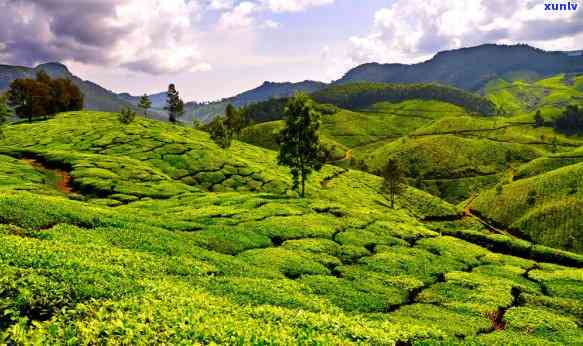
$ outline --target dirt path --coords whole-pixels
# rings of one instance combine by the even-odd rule
[[[52,185],[58,190],[66,194],[71,194],[73,189],[72,186],[72,178],[69,172],[63,170],[50,168],[44,164],[37,160],[33,159],[22,159],[22,161],[29,165],[38,171],[42,172],[46,175],[53,175],[57,180],[49,183]]]

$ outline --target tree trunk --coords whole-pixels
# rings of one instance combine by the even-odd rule
[[[304,198],[305,196],[305,180],[304,175],[302,170],[301,179],[302,188],[301,191],[301,197]]]

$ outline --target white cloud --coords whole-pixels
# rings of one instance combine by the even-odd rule
[[[262,25],[264,28],[275,29],[279,28],[281,26],[280,23],[272,20],[266,20]]]
[[[550,49],[554,47],[557,40],[561,40],[561,47],[576,47],[575,38],[583,32],[583,11],[562,12],[552,13],[544,10],[544,0],[474,0],[470,1],[448,0],[395,0],[391,5],[376,12],[372,29],[367,35],[350,37],[351,50],[350,57],[355,64],[372,61],[385,62],[416,62],[429,58],[437,51],[487,43],[517,43],[521,42],[533,44],[538,47]]]
[[[258,7],[254,2],[244,1],[235,7],[230,11],[222,14],[219,20],[219,28],[226,30],[233,29],[244,28],[248,28],[255,24],[255,19],[252,15],[258,11]]]
[[[131,33],[123,37],[117,45],[113,53],[121,65],[150,73],[169,73],[192,69],[192,66],[202,66],[208,63],[202,61],[201,54],[197,45],[196,24],[202,12],[201,6],[197,1],[171,0],[131,0],[116,9],[118,23],[131,23],[136,27]]]
[[[302,11],[311,7],[314,7],[332,4],[336,1],[334,0],[262,0],[262,3],[268,7],[271,11],[278,12],[297,12]]]
[[[225,10],[230,9],[234,7],[234,0],[211,0],[208,6],[209,9],[214,10]]]

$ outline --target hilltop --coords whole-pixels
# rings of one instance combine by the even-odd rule
[[[144,342],[164,343],[285,344],[316,342],[323,344],[432,344],[583,343],[580,312],[583,256],[542,246],[484,228],[475,218],[463,215],[462,209],[412,187],[397,201],[397,209],[390,209],[381,189],[381,178],[366,173],[327,165],[309,181],[307,199],[296,199],[289,190],[290,178],[287,170],[275,164],[275,152],[239,142],[223,151],[201,131],[140,118],[127,126],[120,123],[116,114],[93,112],[63,113],[50,120],[9,125],[0,144],[0,268],[3,291],[0,342],[39,344],[105,342],[128,344]]]

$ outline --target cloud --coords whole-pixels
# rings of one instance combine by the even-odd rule
[[[283,12],[300,12],[312,7],[333,4],[336,0],[272,0],[244,1],[235,6],[232,1],[218,0],[212,0],[210,6],[214,8],[226,9],[227,11],[222,14],[219,21],[219,28],[224,30],[237,29],[250,29],[254,28],[263,29],[271,29],[279,27],[279,23],[272,20],[259,21],[255,18],[259,13],[270,12],[280,13]]]
[[[262,0],[263,4],[272,11],[277,12],[297,12],[305,10],[311,7],[314,7],[332,4],[336,1],[334,0]]]
[[[152,74],[175,72],[205,63],[197,46],[196,26],[202,11],[199,1],[171,0],[86,0],[77,2],[73,5],[68,2],[56,0],[0,0],[0,41],[3,45],[0,49],[0,56],[9,63],[31,65],[46,61],[75,61],[88,64],[99,64],[124,67]]]
[[[373,61],[382,62],[417,62],[430,58],[436,51],[493,42],[504,43],[529,43],[542,48],[552,49],[557,43],[551,40],[561,40],[562,46],[576,48],[576,42],[583,34],[583,10],[552,13],[544,11],[544,0],[481,0],[469,1],[447,0],[395,0],[391,5],[376,12],[372,28],[367,35],[350,37],[349,41],[351,46],[349,57],[355,64]]]
[[[219,20],[219,28],[226,30],[232,29],[243,28],[248,28],[255,24],[255,19],[252,15],[258,11],[259,9],[256,3],[245,1],[239,4],[230,11],[226,12],[222,14]]]
[[[208,6],[209,9],[214,10],[225,10],[230,9],[234,7],[234,0],[211,0]]]

